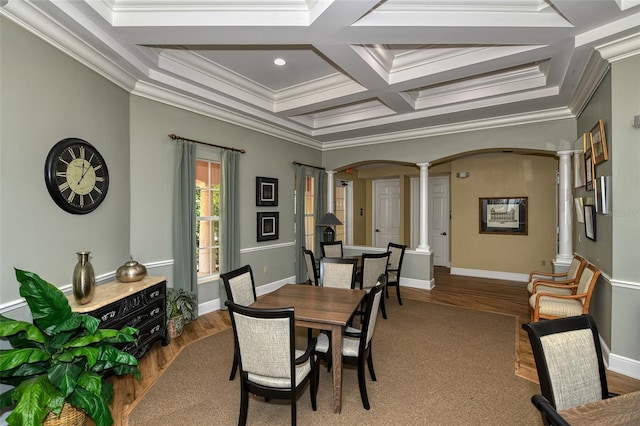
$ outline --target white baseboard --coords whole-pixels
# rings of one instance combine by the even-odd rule
[[[432,290],[435,286],[435,279],[427,280],[422,280],[411,278],[406,278],[400,277],[400,285],[403,287],[408,287],[427,290]]]
[[[609,359],[608,366],[609,370],[619,373],[632,378],[640,380],[640,361],[632,359],[622,356],[614,354],[610,354],[608,358]]]
[[[452,267],[450,271],[450,275],[457,275],[474,277],[496,279],[506,280],[511,281],[528,282],[529,274],[516,273],[512,273],[497,271],[482,270]]]

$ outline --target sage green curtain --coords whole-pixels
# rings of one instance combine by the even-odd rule
[[[182,289],[198,294],[196,264],[196,222],[195,189],[195,176],[196,144],[188,141],[178,140],[176,147],[176,158],[174,192],[173,219],[173,254],[174,262],[173,271],[174,279],[173,288]]]
[[[301,283],[307,280],[306,266],[302,251],[302,248],[305,244],[305,231],[304,208],[305,180],[306,176],[312,176],[314,179],[314,215],[317,222],[326,212],[325,202],[326,198],[326,185],[325,172],[319,169],[302,166],[296,166],[296,215],[295,219],[296,225],[296,253],[295,257],[296,261],[296,282]],[[320,243],[322,236],[322,227],[315,226],[315,243],[314,247],[308,247],[306,248],[313,251],[317,258],[319,258],[320,248]]]
[[[240,251],[239,218],[238,214],[239,202],[239,161],[240,153],[230,150],[222,151],[221,168],[220,221],[220,230],[219,228],[220,239],[219,243],[220,269],[221,273],[232,271],[240,267]],[[221,308],[226,308],[224,304],[227,299],[225,290],[222,282],[220,279],[219,290]]]

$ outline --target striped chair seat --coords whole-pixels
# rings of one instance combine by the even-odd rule
[[[579,300],[573,299],[564,299],[542,296],[540,299],[539,315],[554,317],[560,317],[577,316],[583,313],[584,306]],[[530,296],[529,303],[533,310],[535,307],[537,294],[534,295]]]

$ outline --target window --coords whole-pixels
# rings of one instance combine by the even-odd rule
[[[219,253],[220,175],[220,163],[206,160],[196,160],[196,175],[195,179],[196,189],[196,213],[197,275],[199,283],[219,276]]]
[[[347,240],[345,230],[346,219],[345,202],[346,193],[345,186],[342,186],[339,181],[335,188],[335,208],[334,215],[344,224],[335,226],[336,233],[334,237],[336,241],[342,241],[347,244]]]
[[[312,251],[314,247],[316,221],[314,215],[315,194],[314,193],[314,178],[310,176],[305,177],[304,211],[305,223],[305,246]]]

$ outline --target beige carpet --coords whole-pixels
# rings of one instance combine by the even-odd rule
[[[331,375],[321,364],[317,412],[312,412],[308,389],[298,398],[298,425],[541,425],[540,418],[530,401],[531,394],[539,392],[539,386],[514,375],[515,317],[408,300],[400,307],[394,298],[387,300],[388,320],[379,319],[373,344],[374,364],[378,381],[372,382],[367,372],[367,387],[372,410],[364,410],[360,399],[355,368],[345,366],[343,377],[343,406],[341,415],[333,413]],[[132,412],[129,418],[129,425],[237,425],[239,406],[239,380],[228,381],[232,357],[232,331],[228,330],[188,345]],[[290,409],[288,403],[280,401],[265,402],[260,398],[252,397],[249,404],[248,425],[289,425]]]

